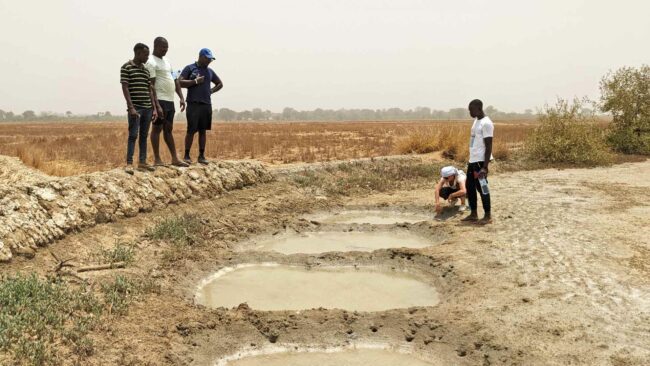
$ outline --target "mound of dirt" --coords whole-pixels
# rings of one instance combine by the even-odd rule
[[[26,167],[17,159],[0,156],[0,261],[8,261],[16,254],[32,256],[38,247],[46,245],[72,231],[102,223],[113,221],[119,218],[136,216],[140,212],[145,212],[196,197],[212,197],[231,190],[273,180],[271,173],[259,162],[247,162],[225,161],[187,168],[163,167],[151,173],[137,173],[132,176],[118,169],[110,171],[60,178],[51,177]]]

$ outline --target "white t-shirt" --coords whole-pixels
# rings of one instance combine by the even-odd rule
[[[485,158],[486,147],[484,142],[484,138],[493,137],[494,126],[493,123],[489,117],[485,116],[482,120],[475,119],[471,130],[470,147],[469,146],[470,154],[469,163],[482,162],[486,159]],[[491,156],[489,160],[493,160],[493,156]]]
[[[173,76],[173,69],[166,57],[161,58],[151,55],[147,63],[147,67],[150,72],[151,78],[155,78],[155,89],[158,100],[161,100],[174,102],[175,84],[175,79]]]
[[[457,170],[457,174],[453,185],[449,185],[448,180],[446,180],[442,179],[443,184],[442,185],[443,189],[445,187],[449,187],[453,189],[460,189],[461,185],[465,186],[466,178],[466,174],[461,170]]]

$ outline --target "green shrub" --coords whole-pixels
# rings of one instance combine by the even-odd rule
[[[607,146],[605,139],[606,130],[599,126],[592,113],[583,113],[583,102],[576,99],[572,104],[565,100],[559,98],[555,106],[546,105],[544,109],[539,115],[539,125],[527,138],[525,144],[525,153],[529,159],[545,163],[565,163],[590,166],[603,165],[612,163],[612,155]]]
[[[602,79],[600,87],[601,91],[601,109],[612,114],[613,119],[608,137],[608,142],[617,151],[630,154],[650,154],[650,66],[645,65],[637,69],[625,67],[607,75]]]

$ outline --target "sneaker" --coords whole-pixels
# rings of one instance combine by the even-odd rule
[[[155,171],[155,168],[152,166],[146,163],[139,163],[138,166],[138,170],[143,171],[147,171],[151,172]]]
[[[198,158],[198,162],[201,164],[205,165],[209,164],[209,162],[205,157],[201,156]]]
[[[460,205],[462,206],[459,206],[458,211],[461,212],[466,212],[468,209],[468,207],[464,205]]]
[[[134,174],[134,170],[132,165],[131,164],[127,165],[124,169],[124,170],[127,174],[132,175]]]

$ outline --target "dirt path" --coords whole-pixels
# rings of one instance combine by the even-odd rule
[[[110,248],[117,240],[138,242],[136,263],[128,269],[85,275],[94,282],[116,273],[146,276],[158,280],[163,290],[136,303],[125,317],[111,319],[93,336],[96,343],[95,355],[81,360],[71,357],[65,364],[106,365],[213,365],[217,359],[237,352],[275,347],[339,347],[354,344],[379,344],[404,347],[441,365],[650,365],[650,205],[644,200],[650,184],[650,161],[599,169],[543,170],[496,175],[490,179],[496,223],[487,227],[463,226],[458,215],[446,221],[387,226],[385,230],[405,230],[446,239],[443,243],[423,250],[411,249],[381,250],[370,253],[333,253],[321,255],[293,255],[240,251],[247,240],[289,229],[298,232],[319,229],[316,225],[300,219],[303,214],[348,206],[361,207],[390,207],[421,212],[432,208],[433,189],[391,192],[364,197],[315,199],[309,190],[298,189],[282,180],[228,193],[213,200],[185,203],[110,224],[104,224],[70,236],[50,246],[56,253],[73,253],[83,265],[98,248]],[[236,309],[207,309],[193,304],[193,291],[201,278],[223,267],[255,262],[273,262],[300,265],[358,265],[371,264],[412,270],[436,284],[441,294],[439,306],[370,313],[317,309],[301,312],[260,312],[242,305]],[[199,213],[213,234],[206,247],[193,248],[190,254],[169,264],[161,257],[169,244],[143,239],[142,233],[160,219],[185,212]],[[21,271],[48,272],[54,261],[41,251],[34,259],[16,258],[14,262],[0,267],[0,274]],[[350,226],[350,230],[375,230],[367,227]]]

